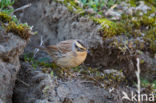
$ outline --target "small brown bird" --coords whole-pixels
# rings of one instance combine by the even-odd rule
[[[52,45],[44,47],[38,47],[41,49],[45,50],[53,59],[56,64],[57,65],[63,68],[70,68],[75,67],[79,65],[85,61],[87,54],[87,49],[84,45],[80,40],[65,40],[67,41],[62,41],[59,43],[55,45]]]

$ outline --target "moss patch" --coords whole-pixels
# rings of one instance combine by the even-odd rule
[[[12,18],[10,18],[12,17],[7,14],[2,12],[0,12],[0,21],[4,23],[9,22],[10,22]]]
[[[106,39],[104,38],[112,37],[116,35],[120,35],[124,33],[125,31],[125,29],[121,26],[124,26],[120,23],[116,23],[106,18],[100,18],[102,19],[96,18],[92,18],[94,22],[95,21],[97,23],[101,24],[102,28],[100,30],[103,34],[103,38]]]
[[[31,34],[30,32],[31,32],[30,28],[28,26],[21,24],[17,25],[15,22],[11,21],[11,23],[10,21],[7,27],[6,26],[7,32],[11,32],[15,34],[16,35],[17,35],[26,40],[30,38]]]
[[[116,86],[123,82],[124,81],[126,81],[125,77],[121,76],[121,75],[117,74],[114,72],[106,73],[105,71],[94,68],[89,67],[85,67],[87,68],[80,71],[80,73],[82,78],[85,79],[89,80],[90,81],[94,81],[95,83],[96,84],[102,87],[106,87],[105,88],[112,86]],[[122,71],[117,71],[120,72],[122,74]]]
[[[58,0],[54,0],[57,2],[63,4],[67,7],[69,11],[77,13],[84,13],[84,11],[79,5],[78,7],[78,3],[77,3],[73,0],[64,0],[60,1]]]
[[[15,21],[15,17],[11,17],[11,16],[3,12],[0,12],[0,21],[3,26],[4,26],[4,30],[5,28],[7,32],[11,32],[26,40],[27,40],[31,37],[30,36],[34,34],[31,30],[31,28],[27,25],[23,24],[19,24],[15,23],[18,21]]]
[[[134,11],[133,11],[132,15],[123,13],[121,16],[121,19],[118,21],[109,20],[109,18],[103,17],[103,14],[102,14],[97,11],[97,14],[100,14],[102,18],[97,18],[92,14],[90,14],[86,13],[84,8],[83,7],[81,8],[78,3],[70,0],[56,1],[63,4],[72,12],[76,13],[84,11],[83,14],[88,16],[95,22],[101,25],[100,33],[104,40],[105,39],[110,38],[114,36],[121,35],[125,35],[130,38],[133,38],[142,37],[144,41],[149,43],[149,49],[153,51],[154,52],[156,52],[155,46],[156,44],[155,27],[156,29],[156,18],[155,14],[156,8],[155,9],[156,3],[156,1],[154,0],[128,0],[127,3],[130,4],[130,7],[134,7],[134,8],[138,6],[140,1],[144,1],[147,6],[151,8],[152,9],[148,9],[147,12],[144,12],[140,10]],[[137,43],[136,45],[138,45]]]

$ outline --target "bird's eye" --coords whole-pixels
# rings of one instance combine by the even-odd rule
[[[82,51],[82,49],[76,45],[75,46],[76,50],[78,51]]]
[[[76,42],[75,46],[76,50],[80,52],[82,52],[86,50],[86,49],[81,47],[81,44],[77,44]]]
[[[77,50],[79,48],[76,44],[75,47]]]
[[[85,46],[82,42],[78,40],[77,42],[82,46],[85,47]]]

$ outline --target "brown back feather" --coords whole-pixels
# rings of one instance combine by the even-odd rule
[[[64,54],[68,52],[72,51],[72,47],[74,40],[65,40],[67,41],[63,41],[58,44],[57,45],[58,49]]]
[[[58,53],[65,54],[71,51],[72,51],[72,45],[74,41],[75,40],[68,40],[64,41],[61,41],[59,44],[55,45],[51,45],[46,47],[46,51],[50,54],[57,54]]]

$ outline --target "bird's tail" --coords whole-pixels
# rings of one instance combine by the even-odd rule
[[[49,46],[32,46],[35,48],[39,50],[39,49],[42,50],[46,51],[50,56],[55,57],[53,56],[58,55],[58,49],[55,45],[51,45]]]

